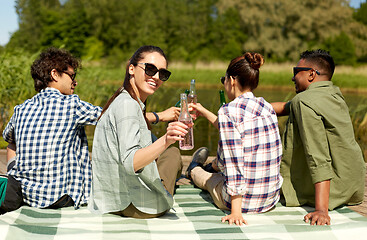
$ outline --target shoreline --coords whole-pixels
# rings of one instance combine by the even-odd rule
[[[260,83],[257,89],[262,90],[286,90],[292,92],[294,92],[294,88],[293,84],[291,85],[282,85],[262,84]],[[363,94],[367,93],[367,88],[352,88],[348,87],[344,88],[340,87],[341,92],[344,93],[354,94],[353,93],[359,94]],[[196,83],[196,87],[199,88],[218,89],[218,90],[223,88],[223,85],[219,83]],[[168,82],[164,84],[166,87],[170,87],[174,88],[181,87],[183,88],[188,87],[189,84],[185,82]]]

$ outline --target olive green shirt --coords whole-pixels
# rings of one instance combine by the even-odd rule
[[[364,197],[365,167],[362,152],[355,138],[348,108],[340,91],[331,81],[314,82],[303,92],[296,95],[292,100],[289,109],[290,113],[283,136],[283,154],[281,166],[281,174],[284,180],[282,190],[287,206],[298,206],[306,204],[315,206],[315,183],[330,180],[329,210],[344,204],[354,205],[362,202]]]

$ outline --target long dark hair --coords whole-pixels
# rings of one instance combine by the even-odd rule
[[[163,56],[166,60],[167,63],[167,59],[164,53],[162,49],[156,46],[147,45],[139,48],[132,56],[128,62],[126,66],[126,71],[124,81],[122,86],[112,95],[103,108],[103,109],[99,118],[100,119],[102,115],[103,115],[110,105],[115,99],[124,89],[138,102],[139,102],[135,93],[130,83],[130,80],[131,76],[129,72],[129,67],[131,64],[135,66],[137,66],[138,62],[144,58],[146,53],[151,53],[156,52]],[[146,118],[146,120],[148,127],[150,126]],[[143,113],[144,115],[145,118],[145,109]]]
[[[257,88],[259,81],[259,68],[263,65],[265,60],[262,55],[258,53],[246,52],[244,55],[234,58],[230,63],[227,69],[226,73],[228,77],[235,77],[240,84],[244,88],[248,88],[252,91]]]

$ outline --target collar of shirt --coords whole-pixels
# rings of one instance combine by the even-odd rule
[[[41,90],[40,92],[42,93],[43,92],[57,92],[61,94],[61,93],[58,89],[51,87],[46,87],[46,88]]]
[[[145,106],[143,102],[138,98],[137,97],[138,101],[138,102],[143,112],[145,110]],[[127,94],[131,97],[131,95],[124,89],[120,92]]]
[[[252,93],[254,92],[246,92],[237,97],[238,98],[255,98],[254,94]]]
[[[317,81],[319,82],[314,82],[309,85],[307,89],[307,90],[310,89],[324,87],[329,87],[333,86],[333,82],[331,81]]]

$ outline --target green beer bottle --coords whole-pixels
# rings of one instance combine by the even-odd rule
[[[225,103],[226,105],[226,99],[225,98],[224,91],[223,90],[219,90],[220,102],[220,107],[224,105]]]
[[[173,106],[177,107],[181,107],[180,101],[182,100],[180,100]],[[187,95],[188,95],[190,91],[187,89],[185,91],[186,96]]]

